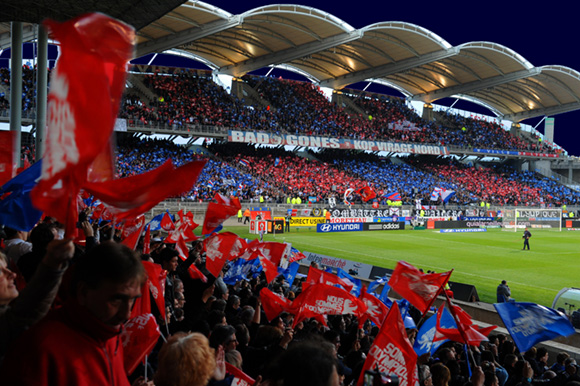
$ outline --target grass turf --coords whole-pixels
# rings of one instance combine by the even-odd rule
[[[538,303],[550,307],[557,292],[564,287],[580,287],[580,266],[576,260],[580,255],[578,244],[580,234],[569,231],[532,230],[530,242],[531,251],[522,251],[522,232],[510,232],[493,229],[479,233],[442,233],[432,230],[376,231],[360,232],[316,233],[315,229],[302,228],[297,231],[294,227],[291,232],[277,235],[265,235],[264,241],[288,242],[301,251],[312,252],[392,269],[400,259],[421,268],[441,272],[455,269],[450,280],[475,285],[481,301],[495,303],[497,286],[503,278],[507,281],[515,300]],[[249,235],[247,227],[229,227],[224,229],[253,240],[257,235]]]

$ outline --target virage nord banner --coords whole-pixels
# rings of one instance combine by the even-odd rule
[[[386,142],[367,140],[357,140],[344,138],[324,137],[301,135],[281,134],[228,130],[228,142],[235,142],[277,145],[285,145],[309,147],[316,147],[340,149],[348,149],[374,151],[381,151],[403,153],[438,155],[449,155],[449,151],[447,147],[431,145],[408,143]]]

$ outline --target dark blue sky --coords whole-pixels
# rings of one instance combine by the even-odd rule
[[[435,33],[454,46],[473,41],[489,41],[503,45],[515,51],[535,66],[554,65],[563,65],[580,72],[580,55],[577,42],[579,21],[576,9],[564,6],[567,2],[550,3],[506,0],[474,1],[447,1],[437,2],[397,0],[393,1],[369,0],[360,0],[353,2],[345,2],[324,0],[314,1],[303,0],[295,2],[285,2],[313,7],[332,14],[357,29],[374,23],[388,21],[402,21],[419,25]],[[580,155],[580,111],[555,115],[555,142],[564,148],[572,155]],[[259,0],[207,2],[234,14],[238,14],[263,5],[276,4],[276,2]],[[522,122],[535,126],[542,117]],[[537,128],[543,133],[543,123]]]

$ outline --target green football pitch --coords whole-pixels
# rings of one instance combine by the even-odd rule
[[[277,235],[265,235],[264,241],[288,242],[302,252],[306,251],[392,269],[398,261],[403,260],[419,268],[441,272],[454,269],[451,281],[475,285],[481,301],[494,303],[497,284],[506,279],[516,301],[534,302],[550,307],[555,296],[562,287],[580,287],[580,233],[569,231],[532,230],[533,235],[530,241],[531,251],[522,251],[523,242],[521,232],[510,232],[493,229],[477,233],[441,233],[437,230],[376,231],[360,232],[316,233],[314,229],[303,228],[299,230],[293,228],[291,232]],[[231,226],[223,229],[253,240],[257,235],[249,235],[247,227]]]

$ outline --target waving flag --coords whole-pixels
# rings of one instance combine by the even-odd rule
[[[553,339],[562,336],[568,336],[575,333],[575,329],[567,318],[556,310],[533,303],[513,302],[493,304],[506,327],[521,353],[528,350],[537,343]]]
[[[22,231],[30,231],[41,218],[42,212],[36,209],[32,204],[30,193],[32,189],[36,186],[36,180],[40,178],[41,172],[42,162],[40,161],[26,169],[9,181],[4,184],[0,189],[0,223],[11,228]]]
[[[224,275],[223,279],[226,284],[233,285],[242,280],[248,280],[248,275],[252,273],[259,272],[261,271],[261,267],[259,259],[246,260],[242,259],[237,259],[229,263],[229,268],[225,275]]]
[[[176,229],[175,226],[174,222],[171,216],[167,210],[163,215],[160,223],[161,229],[165,230],[166,231],[171,231]]]
[[[241,370],[227,362],[225,363],[226,369],[226,373],[233,376],[231,383],[232,386],[252,386],[256,383],[255,380]]]
[[[160,336],[159,328],[154,316],[151,313],[138,316],[129,320],[124,326],[121,339],[123,346],[124,367],[126,372],[130,374],[136,369],[138,365],[154,348]]]
[[[451,190],[444,190],[440,192],[441,200],[442,198],[443,203],[447,203],[455,194],[455,191]]]
[[[402,200],[401,196],[399,192],[393,192],[392,193],[388,193],[384,196],[389,200],[394,201],[400,201]]]
[[[440,193],[443,189],[441,188],[436,187],[431,194],[430,199],[432,201],[437,201],[439,199]]]
[[[250,162],[246,159],[240,159],[239,162],[242,166],[247,167],[251,166],[250,165]]]
[[[298,271],[300,265],[296,262],[292,262],[294,263],[290,263],[286,269],[282,268],[283,267],[278,267],[278,274],[284,276],[285,281],[287,281],[290,286],[292,286]]]
[[[291,301],[265,287],[260,290],[260,297],[263,309],[269,322],[271,321],[281,313],[291,306]]]
[[[390,277],[386,275],[382,277],[373,281],[368,285],[367,292],[374,295],[384,303],[388,307],[390,307],[392,303],[388,297],[388,293],[391,287],[387,284]],[[376,289],[381,285],[383,285],[383,288],[380,294],[376,294]]]
[[[307,257],[303,254],[303,253],[296,249],[297,248],[292,247],[289,254],[288,261],[291,263],[296,262],[305,258]]]
[[[142,261],[142,264],[147,274],[147,278],[145,286],[142,290],[143,297],[148,296],[145,294],[150,293],[159,311],[160,315],[164,321],[166,317],[165,302],[164,296],[165,292],[165,283],[167,272],[160,265],[146,261]]]
[[[417,355],[414,351],[406,335],[405,327],[401,318],[400,312],[396,303],[394,303],[389,312],[386,319],[381,328],[370,349],[364,364],[358,381],[356,386],[363,386],[365,371],[378,368],[378,371],[389,374],[394,374],[398,376],[400,386],[414,386],[417,380]]]
[[[371,187],[367,186],[366,186],[356,190],[355,193],[359,194],[364,202],[367,202],[372,199],[376,197],[376,193],[373,191]]]
[[[413,347],[418,356],[420,356],[428,352],[432,354],[436,352],[439,347],[444,343],[448,341],[447,339],[441,339],[434,343],[434,337],[435,337],[438,314],[441,310],[441,309],[424,322],[419,330]],[[456,328],[456,324],[452,316],[447,309],[443,307],[443,313],[440,319],[440,325],[444,328]]]
[[[369,293],[368,294],[363,286],[359,298],[367,307],[367,315],[370,320],[376,325],[380,328],[387,316],[389,309],[384,303],[375,296]]]
[[[352,285],[352,289],[349,292],[353,295],[357,297],[360,295],[361,291],[362,284],[360,279],[353,278],[353,277],[346,272],[340,268],[337,268],[337,276],[346,282],[350,285]]]
[[[186,244],[184,239],[180,236],[177,243],[176,242],[175,248],[179,253],[179,257],[184,261],[188,259],[189,255],[189,250]],[[203,281],[203,282],[207,282],[207,277],[193,264],[191,264],[188,269],[189,276],[193,279],[199,279]]]
[[[217,193],[214,197],[215,202],[210,202],[207,208],[202,231],[202,235],[208,235],[218,227],[226,220],[234,215],[236,215],[241,208],[241,205],[238,198],[234,197],[229,198]]]
[[[35,207],[65,224],[65,233],[68,237],[77,235],[76,223],[78,218],[78,210],[76,206],[76,196],[87,180],[89,168],[108,143],[116,120],[123,89],[125,85],[126,65],[132,57],[135,34],[133,27],[100,13],[84,14],[63,24],[52,21],[44,22],[51,38],[60,41],[60,54],[58,63],[51,75],[51,87],[48,95],[46,145],[42,166],[42,176],[35,188],[30,193]]]
[[[477,346],[483,341],[488,341],[487,337],[481,332],[479,327],[473,324],[471,317],[463,310],[459,307],[448,302],[450,308],[450,312],[454,318],[456,324],[456,328],[446,328],[441,325],[441,318],[443,314],[444,303],[442,304],[439,310],[435,336],[434,341],[439,341],[444,339],[448,339],[457,342]],[[491,332],[486,330],[488,335]],[[496,328],[497,326],[492,327]]]
[[[206,252],[206,267],[209,272],[217,278],[226,262],[233,260],[240,256],[247,247],[246,241],[235,234],[230,232],[226,232],[222,233],[215,233],[204,240],[203,245]]]
[[[451,275],[452,271],[441,273],[424,274],[412,265],[400,260],[396,266],[389,281],[390,287],[400,295],[406,299],[424,314],[427,312],[435,299],[447,283]]]
[[[147,225],[143,243],[143,254],[150,254],[151,234],[150,229],[150,225]]]
[[[189,223],[182,223],[179,228],[170,233],[168,237],[163,241],[166,243],[176,243],[180,237],[184,238],[185,242],[191,242],[200,238],[195,235],[193,231],[196,228],[190,226]],[[195,226],[199,226],[196,223]]]
[[[127,221],[124,225],[122,233],[126,235],[124,241],[123,239],[122,244],[128,247],[133,250],[136,250],[139,240],[143,231],[145,227],[145,220],[143,215],[140,215],[135,221],[131,221],[128,225]]]
[[[161,226],[161,221],[164,215],[163,213],[158,215],[157,215],[151,219],[151,221],[146,225],[149,225],[151,231],[158,231],[162,229]]]
[[[364,303],[344,290],[344,289],[325,284],[315,284],[308,287],[299,294],[286,311],[295,315],[293,328],[301,321],[310,317],[315,317],[325,325],[327,324],[322,317],[324,315],[332,315],[353,314],[360,320],[364,318],[367,310]]]
[[[303,291],[309,286],[321,283],[329,285],[337,285],[341,286],[349,292],[353,289],[354,285],[346,281],[331,273],[312,267],[310,267],[308,273],[306,280],[303,284]]]

